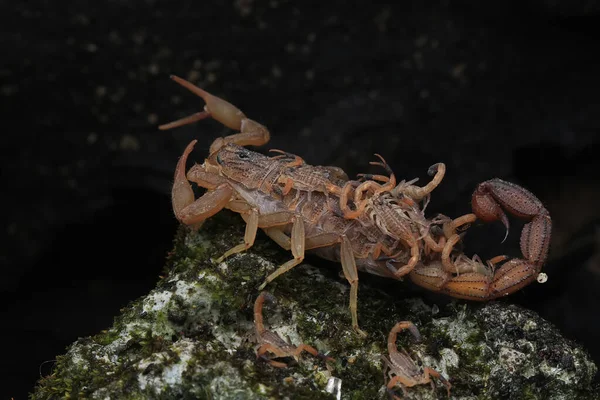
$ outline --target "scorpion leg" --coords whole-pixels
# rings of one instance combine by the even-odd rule
[[[241,132],[222,138],[217,138],[212,144],[210,148],[211,154],[217,151],[228,143],[234,143],[243,146],[249,145],[260,146],[265,144],[269,141],[270,137],[269,131],[264,126],[257,122],[247,118],[242,111],[230,103],[209,93],[187,81],[172,74],[171,79],[180,85],[202,98],[206,104],[203,111],[170,123],[160,125],[158,129],[165,130],[170,129],[192,123],[208,117],[212,117],[226,126]]]
[[[349,305],[351,313],[353,329],[361,336],[366,337],[367,333],[361,330],[358,325],[357,308],[358,282],[358,274],[355,259],[349,239],[343,234],[341,245],[340,255],[343,273],[351,286],[350,295],[350,301]]]
[[[268,228],[266,231],[267,235],[275,240],[283,249],[291,249],[294,258],[285,263],[267,277],[263,283],[258,287],[261,291],[270,282],[299,264],[304,260],[304,254],[305,250],[332,245],[339,242],[339,236],[329,233],[321,234],[309,237],[305,237],[304,227],[302,217],[294,215],[286,221],[285,224],[292,222],[292,227],[291,238],[284,233],[279,226],[283,225],[280,220],[265,227],[263,222],[259,220],[259,226],[262,228]],[[271,217],[269,216],[261,216],[261,218]],[[275,213],[279,215],[284,213]]]
[[[318,358],[328,361],[336,361],[333,358],[320,353],[312,346],[305,344],[300,344],[298,347],[288,346],[294,349],[282,348],[272,343],[265,343],[261,345],[257,351],[257,358],[261,358],[266,361],[274,367],[283,368],[287,367],[288,365],[282,362],[276,361],[265,356],[266,353],[272,353],[276,358],[289,357],[299,358],[302,352],[305,351]]]
[[[293,215],[286,223],[292,222],[291,243],[291,251],[294,258],[285,263],[267,277],[263,283],[259,286],[259,290],[262,290],[270,282],[282,274],[288,271],[300,263],[304,260],[305,240],[304,222],[301,216],[297,215]],[[276,225],[284,225],[279,223],[276,223],[266,227],[270,227]]]
[[[333,358],[320,353],[313,347],[309,345],[305,344],[299,344],[294,351],[290,353],[290,356],[297,357],[299,357],[302,352],[305,351],[316,357],[323,359],[327,361],[335,361]]]
[[[282,353],[279,348],[271,344],[266,343],[261,345],[257,351],[257,358],[261,358],[273,366],[279,368],[286,368],[288,365],[285,363],[276,361],[269,358],[265,356],[266,353],[270,353],[274,354],[276,358],[281,357],[286,357],[287,355]]]
[[[452,386],[448,380],[442,375],[437,371],[434,369],[429,367],[425,367],[423,370],[424,374],[424,378],[422,378],[426,381],[430,381],[433,391],[435,391],[435,386],[433,382],[430,377],[431,376],[438,379],[446,386],[448,398],[450,398],[450,391]]]
[[[379,154],[375,154],[382,162],[370,162],[371,165],[381,166],[390,174],[389,178],[385,178],[385,183],[382,185],[374,181],[366,181],[362,183],[356,188],[355,193],[355,201],[357,204],[361,201],[367,201],[362,199],[363,194],[369,190],[373,190],[375,194],[383,192],[392,190],[396,185],[396,180],[395,175],[383,157]]]
[[[358,174],[357,176],[362,179],[379,181],[385,184],[391,183],[388,187],[386,184],[386,189],[390,190],[394,187],[396,182],[395,179],[395,175],[387,163],[380,154],[375,154],[382,162],[369,162],[370,165],[380,166],[384,168],[390,175],[389,177],[383,175],[371,174]]]
[[[380,358],[382,362],[383,366],[383,368],[382,369],[384,382],[386,381],[389,376],[388,373],[391,368],[391,362],[383,355],[381,355]]]
[[[350,284],[350,313],[352,317],[352,328],[361,336],[366,337],[367,333],[361,330],[358,325],[358,273],[356,267],[356,263],[350,242],[346,236],[342,236],[341,241],[341,247],[340,254],[342,269],[346,278]],[[340,236],[330,233],[326,233],[305,238],[305,250],[314,249],[320,247],[330,246],[340,242]],[[286,248],[291,246],[289,238],[284,234],[274,233],[270,230],[267,234],[277,242],[281,247]],[[276,271],[270,275],[275,275]]]
[[[363,336],[367,334],[358,328],[357,309],[358,276],[353,254],[349,242],[344,247],[342,238],[342,265],[345,277],[351,283],[350,306],[353,324],[353,328]],[[326,233],[305,238],[304,250],[312,249],[336,244],[340,241],[340,237],[334,234]],[[288,249],[292,248],[293,237],[291,240],[279,227],[274,227],[266,230],[265,233],[284,249]],[[268,283],[283,273],[287,272],[291,267],[287,268],[286,263],[268,277],[264,283],[260,286],[260,290]]]
[[[267,228],[285,225],[293,221],[294,215],[290,212],[284,211],[260,216],[257,209],[250,207],[245,201],[232,200],[226,207],[240,214],[246,223],[244,239],[244,243],[237,245],[225,252],[216,262],[220,263],[226,258],[232,255],[246,250],[253,246],[258,228]]]
[[[291,241],[289,236],[285,234],[281,227],[273,227],[264,229],[265,234],[281,247],[285,250],[291,250]]]
[[[358,282],[358,275],[355,261],[351,246],[345,235],[341,240],[342,241],[340,253],[343,272],[345,277],[351,285],[349,306],[351,313],[353,329],[361,336],[366,337],[367,333],[361,330],[358,325],[357,308]],[[340,236],[330,233],[327,233],[305,238],[304,250],[307,250],[316,248],[329,246],[340,242]],[[275,227],[267,230],[265,233],[284,249],[290,249],[292,241],[282,230]],[[262,289],[268,283],[283,273],[288,271],[292,267],[286,268],[285,264],[269,276],[266,280],[259,288]]]
[[[388,183],[390,180],[390,178],[386,176],[382,175],[374,174],[366,174],[360,173],[356,176],[359,177],[361,181],[366,180],[372,180],[383,183]]]
[[[233,194],[233,189],[228,183],[216,181],[198,181],[199,185],[206,187],[210,190],[199,198],[195,200],[193,190],[185,174],[185,166],[188,157],[194,146],[197,141],[193,140],[186,148],[177,165],[172,190],[172,201],[174,213],[179,221],[187,225],[196,226],[208,218],[214,215],[227,205]]]
[[[379,242],[373,247],[371,255],[374,260],[381,261],[385,261],[392,260],[398,255],[397,251],[396,253],[391,249],[383,243]],[[396,271],[396,268],[392,267],[391,271],[394,272]],[[385,256],[381,256],[382,252]]]
[[[305,250],[308,250],[333,245],[339,243],[339,235],[334,233],[323,233],[312,236],[305,237]],[[266,234],[281,247],[286,250],[291,250],[291,238],[279,227],[265,228],[265,234]]]
[[[406,383],[412,383],[409,379],[399,375],[395,375],[397,376],[392,377],[388,383],[387,386],[387,390],[389,395],[395,400],[401,400],[401,398],[397,396],[396,395],[393,390],[395,386],[399,385],[402,390],[404,396],[408,395],[406,388],[407,387]]]
[[[270,149],[269,152],[271,152],[280,153],[281,155],[273,157],[271,158],[273,159],[290,158],[293,160],[288,164],[286,164],[286,167],[296,167],[301,166],[305,164],[304,160],[300,157],[296,155],[277,149]]]
[[[258,228],[259,221],[259,217],[258,210],[253,208],[245,216],[243,213],[244,220],[246,221],[246,225],[244,237],[244,243],[239,244],[230,249],[224,253],[221,257],[216,260],[217,263],[221,263],[224,259],[232,255],[246,250],[253,246],[256,236]]]

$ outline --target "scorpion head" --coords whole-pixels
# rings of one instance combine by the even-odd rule
[[[218,170],[220,175],[224,176],[234,182],[242,184],[248,188],[257,188],[262,182],[269,170],[269,158],[259,153],[254,152],[233,143],[228,143],[220,149],[209,156],[208,161],[212,167]]]

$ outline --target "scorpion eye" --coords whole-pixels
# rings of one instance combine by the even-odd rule
[[[240,159],[248,159],[250,155],[245,152],[238,152],[237,154]]]

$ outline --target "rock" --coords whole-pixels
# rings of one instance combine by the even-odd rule
[[[597,369],[583,348],[561,336],[555,328],[532,312],[510,304],[510,300],[483,304],[454,301],[442,306],[427,304],[420,298],[401,298],[408,285],[360,275],[359,314],[361,326],[370,335],[364,340],[352,331],[348,303],[349,285],[337,275],[333,264],[325,268],[317,268],[306,263],[283,275],[266,287],[277,299],[277,305],[265,305],[265,326],[295,344],[308,343],[336,360],[328,363],[305,353],[297,361],[289,360],[289,368],[275,368],[256,358],[253,305],[263,278],[291,256],[260,234],[253,249],[217,264],[213,260],[242,239],[244,226],[240,218],[228,212],[220,212],[195,233],[181,227],[175,241],[175,247],[168,259],[165,275],[148,295],[134,301],[124,309],[111,328],[92,337],[81,338],[69,347],[66,354],[58,357],[52,374],[40,380],[31,400],[76,397],[99,399],[144,398],[209,398],[213,399],[320,398],[370,399],[387,398],[380,355],[387,355],[386,342],[389,331],[398,320],[410,320],[416,324],[424,339],[416,344],[407,333],[399,334],[398,345],[405,348],[418,365],[433,367],[452,382],[452,398],[568,399],[593,397],[598,388],[592,383]],[[438,381],[434,393],[428,384],[407,389],[409,399],[444,398],[446,390]]]

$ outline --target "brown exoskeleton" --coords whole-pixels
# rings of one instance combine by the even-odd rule
[[[301,344],[297,346],[292,345],[284,340],[276,333],[269,330],[264,327],[262,311],[264,302],[275,303],[275,297],[268,292],[262,291],[256,299],[254,306],[254,316],[256,332],[259,345],[257,352],[257,357],[263,359],[273,366],[281,368],[287,367],[287,364],[267,357],[266,354],[269,353],[273,354],[275,358],[291,357],[298,358],[301,353],[305,351],[316,357],[322,358],[327,361],[334,361],[334,359],[320,353],[313,347],[305,344]]]
[[[432,182],[422,187],[413,185],[414,181],[397,183],[394,174],[383,160],[375,164],[385,167],[390,176],[364,175],[362,181],[350,180],[339,168],[306,165],[300,157],[279,151],[279,155],[269,157],[242,147],[248,145],[260,146],[269,142],[270,134],[264,126],[248,118],[236,107],[178,77],[171,78],[206,101],[204,111],[160,127],[168,129],[210,117],[239,132],[214,141],[203,164],[196,164],[186,173],[186,162],[197,140],[190,142],[177,164],[172,192],[173,209],[177,218],[186,225],[197,226],[225,207],[239,213],[246,223],[244,242],[228,250],[217,261],[250,248],[254,244],[258,227],[283,248],[292,252],[293,257],[268,276],[260,288],[302,262],[308,249],[322,257],[340,262],[345,276],[351,285],[350,306],[353,328],[360,334],[357,315],[358,269],[397,280],[408,273],[412,281],[428,289],[471,300],[488,300],[513,293],[535,280],[546,258],[550,239],[551,221],[548,212],[534,195],[519,186],[495,178],[480,184],[472,195],[473,213],[453,220],[446,217],[427,219],[424,213],[430,194],[441,181],[445,172],[445,165],[440,163],[431,168]],[[508,220],[503,209],[528,221],[521,236],[521,249],[525,259],[508,259],[503,256],[493,258],[487,266],[476,258],[470,259],[455,248],[461,237],[459,230],[479,218],[484,221],[501,220],[508,229]],[[195,199],[190,181],[208,190],[202,197]]]
[[[386,386],[389,393],[396,399],[400,399],[393,393],[393,388],[399,385],[405,395],[407,394],[406,387],[430,383],[433,391],[435,387],[432,377],[439,379],[446,387],[449,398],[452,385],[439,372],[429,367],[424,367],[422,371],[417,367],[407,352],[403,349],[399,352],[396,344],[397,334],[403,330],[408,329],[416,340],[420,341],[421,337],[417,327],[411,322],[407,321],[403,321],[397,323],[392,329],[389,334],[387,344],[389,356],[389,361],[384,355],[382,358],[384,365],[384,381],[386,377],[386,369],[389,380]]]

